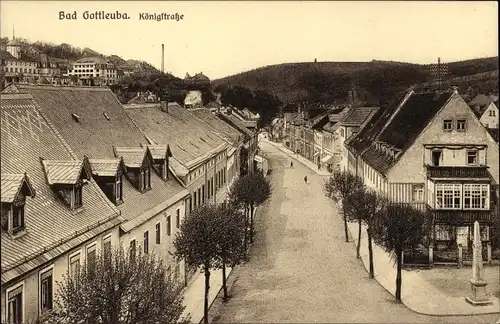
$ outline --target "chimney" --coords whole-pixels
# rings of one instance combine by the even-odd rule
[[[164,44],[162,44],[162,48],[161,63],[161,72],[164,73]]]
[[[161,111],[168,113],[168,105],[167,101],[162,100],[161,102],[160,100],[160,107]]]

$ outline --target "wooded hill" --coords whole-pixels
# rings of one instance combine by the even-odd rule
[[[397,92],[405,89],[410,86],[418,86],[422,87],[431,85],[430,66],[400,62],[374,60],[370,62],[318,62],[290,63],[267,66],[212,81],[213,86],[219,89],[228,89],[237,86],[249,89],[253,91],[262,90],[276,96],[285,103],[300,101],[341,102],[345,101],[349,90],[355,89],[361,100],[373,104],[382,104],[388,100]],[[496,92],[498,88],[498,57],[492,57],[448,63],[448,74],[444,79],[446,85],[459,85],[459,91],[464,91],[470,86],[475,87],[477,92]]]

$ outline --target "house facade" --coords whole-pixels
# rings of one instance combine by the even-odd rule
[[[71,64],[64,75],[69,77],[73,76],[79,79],[84,85],[94,85],[91,83],[96,83],[106,85],[112,85],[117,83],[118,79],[118,70],[114,64],[102,58],[96,57],[85,57]]]
[[[89,160],[85,157],[78,157],[70,148],[41,110],[32,95],[25,93],[1,93],[1,181],[2,227],[1,238],[2,260],[1,318],[3,323],[24,323],[36,320],[43,312],[55,308],[56,281],[63,281],[63,276],[77,271],[85,263],[90,267],[98,254],[120,245],[119,226],[124,221],[115,205],[109,201],[93,176]]]
[[[490,261],[492,249],[489,239],[493,217],[498,217],[497,210],[499,172],[498,168],[499,150],[498,145],[462,98],[455,92],[430,92],[418,93],[410,92],[398,95],[392,104],[376,113],[369,125],[356,136],[348,140],[346,144],[352,157],[347,168],[362,177],[366,185],[386,195],[395,202],[412,204],[429,212],[433,221],[432,240],[428,253],[429,263],[438,262],[458,262],[457,251],[460,245],[464,260],[471,257],[472,230],[474,222],[479,220],[485,249],[483,258]]]
[[[482,124],[487,128],[494,129],[498,129],[499,127],[499,115],[498,102],[494,103],[492,100],[485,108],[483,112],[479,115],[479,119]]]

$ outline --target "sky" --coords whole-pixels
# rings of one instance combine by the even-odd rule
[[[292,62],[331,61],[354,61],[389,60],[428,64],[436,62],[438,57],[444,62],[484,57],[498,56],[498,5],[496,1],[391,2],[291,1],[187,1],[27,1],[1,0],[0,5],[0,36],[11,38],[14,28],[16,37],[55,43],[67,43],[76,47],[88,47],[106,55],[116,54],[125,59],[144,60],[161,69],[161,43],[165,44],[165,71],[183,78],[187,71],[191,74],[202,72],[212,80],[267,65]],[[84,11],[92,13],[96,11],[128,13],[129,20],[83,20]],[[139,20],[139,13],[163,13],[184,15],[182,20]],[[60,19],[60,11],[77,14],[77,20]]]

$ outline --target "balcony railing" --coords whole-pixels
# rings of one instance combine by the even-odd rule
[[[449,224],[472,224],[476,221],[483,223],[487,223],[491,222],[494,211],[490,210],[431,210],[434,219],[434,223]]]
[[[430,178],[486,178],[490,179],[490,175],[488,171],[488,166],[436,166],[426,165],[427,171],[427,176]]]

